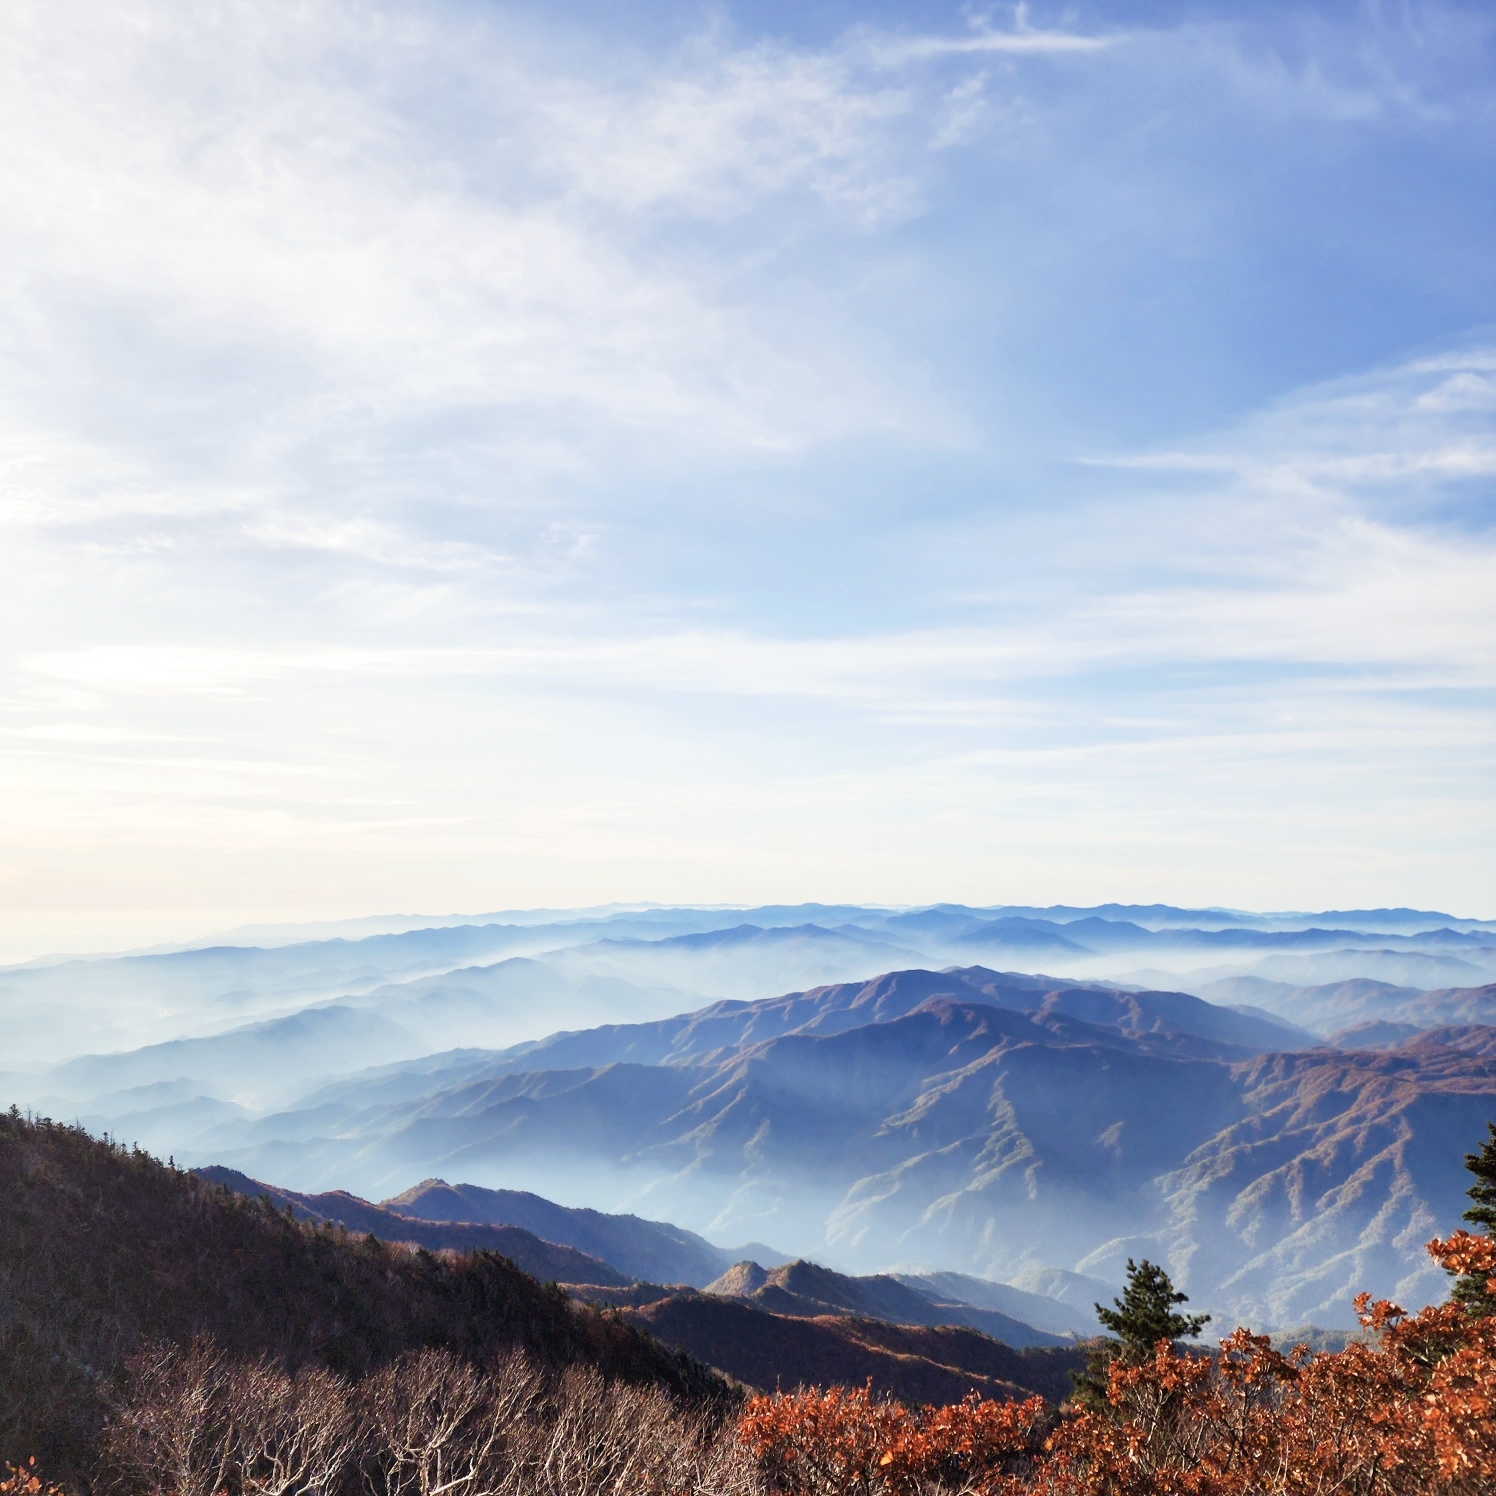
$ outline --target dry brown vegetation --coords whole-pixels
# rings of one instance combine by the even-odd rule
[[[96,1487],[111,1496],[288,1496],[314,1492],[369,1496],[671,1496],[690,1491],[712,1496],[752,1496],[763,1489],[755,1466],[736,1442],[730,1409],[721,1404],[687,1405],[663,1389],[609,1380],[585,1365],[550,1373],[520,1349],[481,1370],[443,1350],[414,1351],[356,1381],[316,1367],[291,1375],[267,1357],[237,1361],[206,1340],[186,1348],[159,1346],[143,1350],[128,1363],[103,1434]]]
[[[519,1496],[1060,1496],[1487,1496],[1496,1486],[1496,1319],[1452,1302],[1411,1315],[1363,1300],[1358,1307],[1373,1339],[1334,1353],[1276,1353],[1265,1338],[1238,1329],[1209,1356],[1159,1341],[1150,1359],[1113,1359],[1105,1392],[1091,1404],[967,1398],[953,1404],[913,1406],[844,1387],[755,1397],[736,1418],[724,1403],[687,1406],[664,1390],[609,1381],[589,1367],[547,1373],[519,1350],[481,1371],[443,1351],[412,1352],[354,1382],[317,1368],[291,1376],[269,1359],[235,1360],[210,1344],[148,1350],[130,1361],[104,1434],[97,1482],[103,1496]],[[1430,1245],[1438,1261],[1461,1274],[1496,1275],[1496,1241],[1461,1233]]]
[[[608,1313],[572,1303],[558,1288],[544,1287],[497,1253],[432,1254],[297,1221],[264,1202],[236,1196],[134,1150],[121,1149],[69,1127],[24,1118],[0,1113],[0,1460],[21,1463],[32,1456],[50,1476],[80,1477],[92,1468],[111,1383],[128,1360],[149,1343],[186,1347],[206,1336],[228,1356],[247,1363],[266,1356],[292,1377],[313,1377],[319,1368],[356,1382],[412,1351],[442,1350],[470,1366],[483,1367],[519,1348],[547,1371],[583,1364],[619,1381],[661,1387],[689,1401],[731,1396],[728,1382]]]
[[[8,1450],[29,1439],[39,1457],[0,1479],[0,1496],[786,1496],[1490,1496],[1496,1476],[1496,1238],[1462,1233],[1429,1244],[1435,1262],[1459,1277],[1465,1296],[1409,1316],[1388,1302],[1357,1301],[1367,1338],[1336,1352],[1277,1352],[1266,1338],[1238,1329],[1208,1355],[1147,1336],[1137,1357],[1114,1356],[1098,1394],[1086,1401],[971,1397],[914,1406],[861,1390],[811,1388],[738,1402],[727,1384],[612,1317],[574,1308],[497,1257],[439,1258],[305,1226],[73,1130],[11,1117],[0,1119],[0,1413]],[[1496,1183],[1475,1198],[1496,1212]]]

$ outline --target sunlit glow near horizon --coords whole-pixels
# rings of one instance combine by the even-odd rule
[[[1109,899],[1276,909],[1400,905],[1496,916],[1496,13],[1484,5],[954,5],[344,3],[181,5],[11,7],[0,56],[0,960],[186,938],[252,921],[641,901],[1096,902]]]

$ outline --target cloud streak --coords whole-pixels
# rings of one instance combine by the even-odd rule
[[[1430,7],[1418,49],[1386,19],[1270,24],[1248,13],[1114,34],[1038,12],[1001,31],[935,12],[826,40],[734,12],[712,30],[591,45],[543,11],[317,5],[23,9],[0,56],[0,763],[6,772],[0,866],[16,930],[156,926],[142,938],[253,917],[654,897],[1145,897],[1265,905],[1496,899],[1489,865],[1496,378],[1496,255],[1467,185],[1492,177],[1474,120],[1489,24],[1471,9]]]

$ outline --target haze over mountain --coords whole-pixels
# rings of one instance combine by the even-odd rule
[[[848,1277],[810,1263],[792,1262],[766,1269],[755,1261],[741,1260],[697,1292],[689,1280],[717,1268],[729,1255],[667,1223],[563,1208],[538,1196],[429,1181],[379,1206],[340,1191],[309,1195],[273,1187],[221,1167],[198,1170],[200,1177],[245,1197],[266,1200],[297,1218],[426,1249],[495,1250],[538,1279],[558,1281],[579,1302],[614,1309],[683,1351],[693,1346],[715,1366],[762,1387],[793,1385],[809,1376],[824,1383],[872,1380],[875,1388],[901,1398],[964,1394],[963,1387],[1001,1396],[1023,1395],[1025,1388],[1062,1396],[1069,1371],[1081,1363],[1073,1338],[1093,1329],[1054,1301],[971,1278],[960,1284],[984,1299],[997,1295],[1034,1307],[1045,1321],[1062,1318],[1065,1334],[1055,1335],[913,1277]],[[640,1281],[615,1266],[652,1269],[670,1283]],[[608,1262],[563,1244],[581,1241],[604,1248]],[[518,1215],[547,1230],[547,1240],[511,1223]]]
[[[893,910],[847,906],[797,905],[734,909],[658,908],[543,917],[518,911],[389,932],[293,941],[284,930],[274,946],[220,945],[146,954],[32,963],[0,970],[0,998],[10,1026],[10,1064],[55,1062],[78,1054],[82,1034],[93,1049],[111,1051],[187,1037],[204,1037],[327,1002],[368,1009],[411,1031],[415,1048],[507,1044],[562,1028],[678,1013],[717,997],[752,998],[909,966],[983,965],[1187,991],[1235,977],[1295,970],[1333,961],[1371,980],[1422,962],[1430,979],[1391,981],[1425,989],[1496,981],[1496,923],[1407,910],[1281,915],[1146,906]],[[1145,968],[1168,979],[1132,979]]]
[[[1116,1282],[1123,1259],[1147,1253],[1165,1260],[1199,1305],[1266,1324],[1345,1324],[1349,1292],[1365,1285],[1411,1302],[1443,1291],[1419,1260],[1419,1233],[1457,1219],[1462,1155],[1496,1106],[1481,1025],[1496,1022],[1496,923],[1407,910],[1268,915],[1148,906],[879,909],[817,905],[524,914],[309,940],[52,963],[0,971],[0,995],[17,1036],[4,1084],[15,1101],[130,1137],[194,1165],[223,1164],[300,1193],[342,1189],[396,1200],[422,1178],[678,1223],[708,1257],[757,1240],[845,1271],[966,1274],[1068,1299],[1067,1283]],[[1484,979],[1466,988],[1383,981],[1389,963],[1456,961]],[[1266,964],[1331,960],[1358,973],[1334,984],[1299,984],[1264,975]],[[133,1029],[154,1042],[77,1054]]]
[[[434,1159],[470,1178],[569,1179],[571,1190],[620,1194],[712,1235],[757,1233],[866,1270],[913,1258],[1002,1280],[1036,1266],[1061,1265],[1115,1279],[1127,1255],[1164,1257],[1199,1304],[1262,1323],[1347,1321],[1353,1283],[1372,1281],[1406,1299],[1442,1292],[1417,1255],[1424,1227],[1458,1217],[1463,1185],[1459,1139],[1477,1137],[1496,1106],[1496,1066],[1485,1056],[1443,1042],[1415,1053],[1348,1053],[1323,1047],[1271,1052],[1175,1031],[1136,1031],[1070,1017],[1050,1006],[996,1007],[1004,989],[988,973],[908,973],[679,1022],[593,1031],[485,1059],[459,1055],[451,1068],[421,1066],[416,1093],[369,1105],[354,1082],[325,1093],[314,1106],[257,1123],[242,1163],[269,1177],[345,1178],[361,1169],[392,1178]]]
[[[1496,6],[1474,0],[1200,5],[1199,0],[496,0],[83,0],[9,7],[0,38],[0,732],[0,961],[0,1354],[19,1393],[102,1416],[120,1356],[158,1335],[358,1376],[357,1420],[381,1405],[362,1381],[418,1346],[479,1365],[522,1344],[577,1388],[622,1356],[642,1387],[728,1395],[713,1366],[782,1385],[785,1368],[916,1397],[1063,1389],[1100,1301],[1146,1256],[1222,1327],[1348,1334],[1357,1290],[1420,1306],[1448,1289],[1422,1243],[1460,1224],[1470,1151],[1495,1113],[1496,787]],[[228,1478],[88,1475],[86,1496],[255,1496],[257,1454]],[[923,1413],[917,1440],[880,1440],[878,1479],[911,1487],[938,1466]],[[581,1446],[598,1426],[547,1389],[545,1412]],[[361,1454],[336,1467],[350,1489],[381,1467]],[[539,1449],[484,1424],[493,1454]]]

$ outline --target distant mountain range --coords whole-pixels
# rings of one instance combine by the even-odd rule
[[[470,1045],[503,1046],[560,1028],[664,1016],[719,998],[757,998],[797,988],[870,976],[902,966],[996,965],[1124,984],[1200,992],[1203,983],[1249,974],[1297,987],[1364,978],[1423,988],[1478,986],[1496,980],[1496,923],[1416,910],[1333,911],[1290,915],[1133,905],[968,907],[939,905],[913,910],[807,904],[739,909],[678,908],[482,915],[366,934],[370,921],[348,921],[348,934],[298,940],[286,929],[236,943],[108,957],[49,960],[0,970],[0,997],[12,1066],[75,1057],[82,1034],[93,1050],[116,1051],[174,1039],[205,1037],[330,1001],[371,1009],[403,1030],[406,1052]]]
[[[1278,1012],[1294,1012],[1300,1022],[1333,1039],[1341,1031],[1373,1021],[1398,1023],[1411,1030],[1474,1024],[1496,1024],[1496,982],[1472,987],[1429,990],[1360,978],[1311,986],[1298,986],[1245,975],[1204,984],[1202,995],[1215,1002],[1257,1005]]]
[[[725,1250],[671,1223],[561,1206],[534,1194],[429,1180],[378,1205],[341,1191],[307,1194],[267,1184],[220,1165],[195,1169],[197,1176],[247,1197],[266,1199],[301,1220],[336,1224],[353,1231],[436,1250],[497,1250],[540,1281],[559,1281],[592,1302],[642,1307],[694,1287],[709,1296],[732,1298],[770,1312],[804,1319],[843,1314],[909,1325],[962,1325],[980,1330],[1014,1347],[1057,1345],[1098,1332],[1093,1303],[1084,1300],[1076,1310],[1057,1298],[957,1273],[848,1276],[803,1260],[791,1261],[761,1243]],[[1108,1283],[1091,1279],[1084,1286],[1104,1298],[1112,1293]]]
[[[561,1242],[605,1261],[632,1279],[700,1287],[719,1276],[732,1262],[749,1252],[775,1265],[787,1260],[773,1249],[757,1242],[729,1250],[714,1246],[703,1237],[666,1222],[646,1220],[634,1215],[606,1214],[592,1209],[563,1207],[532,1193],[508,1190],[491,1190],[467,1184],[453,1186],[440,1179],[429,1179],[383,1203],[386,1210],[410,1220],[425,1222],[484,1222],[524,1228],[551,1241]],[[565,1282],[602,1282],[607,1280],[571,1275]]]
[[[220,1165],[195,1169],[198,1176],[246,1196],[268,1199],[301,1220],[333,1223],[354,1231],[434,1249],[499,1251],[539,1280],[603,1286],[625,1286],[640,1280],[700,1286],[719,1276],[742,1252],[749,1251],[776,1265],[788,1259],[758,1242],[733,1250],[717,1248],[698,1235],[666,1222],[565,1207],[528,1192],[493,1190],[430,1179],[379,1205],[340,1190],[309,1194],[270,1185]]]
[[[800,1318],[815,1318],[842,1314],[906,1325],[957,1325],[977,1329],[1015,1347],[1065,1344],[1065,1337],[1050,1334],[1001,1312],[976,1306],[936,1290],[917,1277],[902,1278],[889,1275],[853,1276],[838,1273],[802,1259],[769,1270],[749,1259],[739,1263],[705,1289],[708,1295],[732,1298],[776,1314]],[[1099,1333],[1094,1318],[1081,1332],[1087,1335]]]
[[[1496,1111],[1496,1067],[1477,1025],[1387,1051],[1339,1051],[1263,1015],[1219,1008],[1182,994],[1128,992],[969,969],[943,973],[912,971],[751,1003],[719,1003],[676,1019],[563,1034],[497,1054],[459,1053],[328,1087],[305,1108],[256,1123],[258,1138],[235,1164],[329,1179],[376,1168],[392,1176],[437,1162],[450,1172],[611,1188],[719,1234],[749,1227],[843,1265],[877,1268],[913,1259],[1002,1281],[1035,1267],[1063,1266],[1115,1283],[1127,1256],[1162,1258],[1200,1305],[1262,1325],[1350,1323],[1349,1296],[1365,1283],[1405,1300],[1438,1297],[1444,1285],[1423,1266],[1420,1241],[1460,1215],[1464,1152]]]
[[[1000,1313],[1048,1334],[1086,1338],[1097,1333],[1096,1303],[1109,1304],[1118,1285],[1056,1268],[1027,1274],[1011,1285],[956,1272],[896,1273],[898,1280],[944,1301],[953,1301]]]
[[[351,1232],[372,1235],[383,1241],[404,1243],[434,1251],[468,1252],[482,1250],[499,1252],[540,1282],[568,1282],[624,1287],[632,1279],[606,1261],[561,1242],[543,1239],[528,1230],[509,1224],[474,1222],[435,1222],[413,1219],[341,1191],[307,1194],[278,1188],[223,1167],[211,1166],[192,1171],[199,1177],[245,1197],[264,1199],[304,1221],[342,1226]]]
[[[1406,909],[1271,915],[1147,906],[873,909],[849,904],[517,913],[297,938],[33,965],[0,971],[9,1071],[0,1081],[10,1099],[199,1165],[223,1164],[312,1196],[339,1189],[392,1198],[436,1174],[521,1199],[678,1221],[700,1245],[689,1276],[642,1255],[625,1277],[709,1283],[739,1254],[775,1267],[771,1250],[714,1245],[756,1239],[855,1274],[962,1274],[1087,1302],[1131,1254],[1160,1256],[1204,1308],[1269,1324],[1348,1324],[1347,1295],[1361,1285],[1416,1303],[1444,1289],[1421,1263],[1416,1242],[1459,1218],[1463,1155],[1494,1113],[1487,1035],[1496,1027],[1496,923]],[[493,1219],[465,1223],[503,1225],[548,1241],[554,1224]]]

